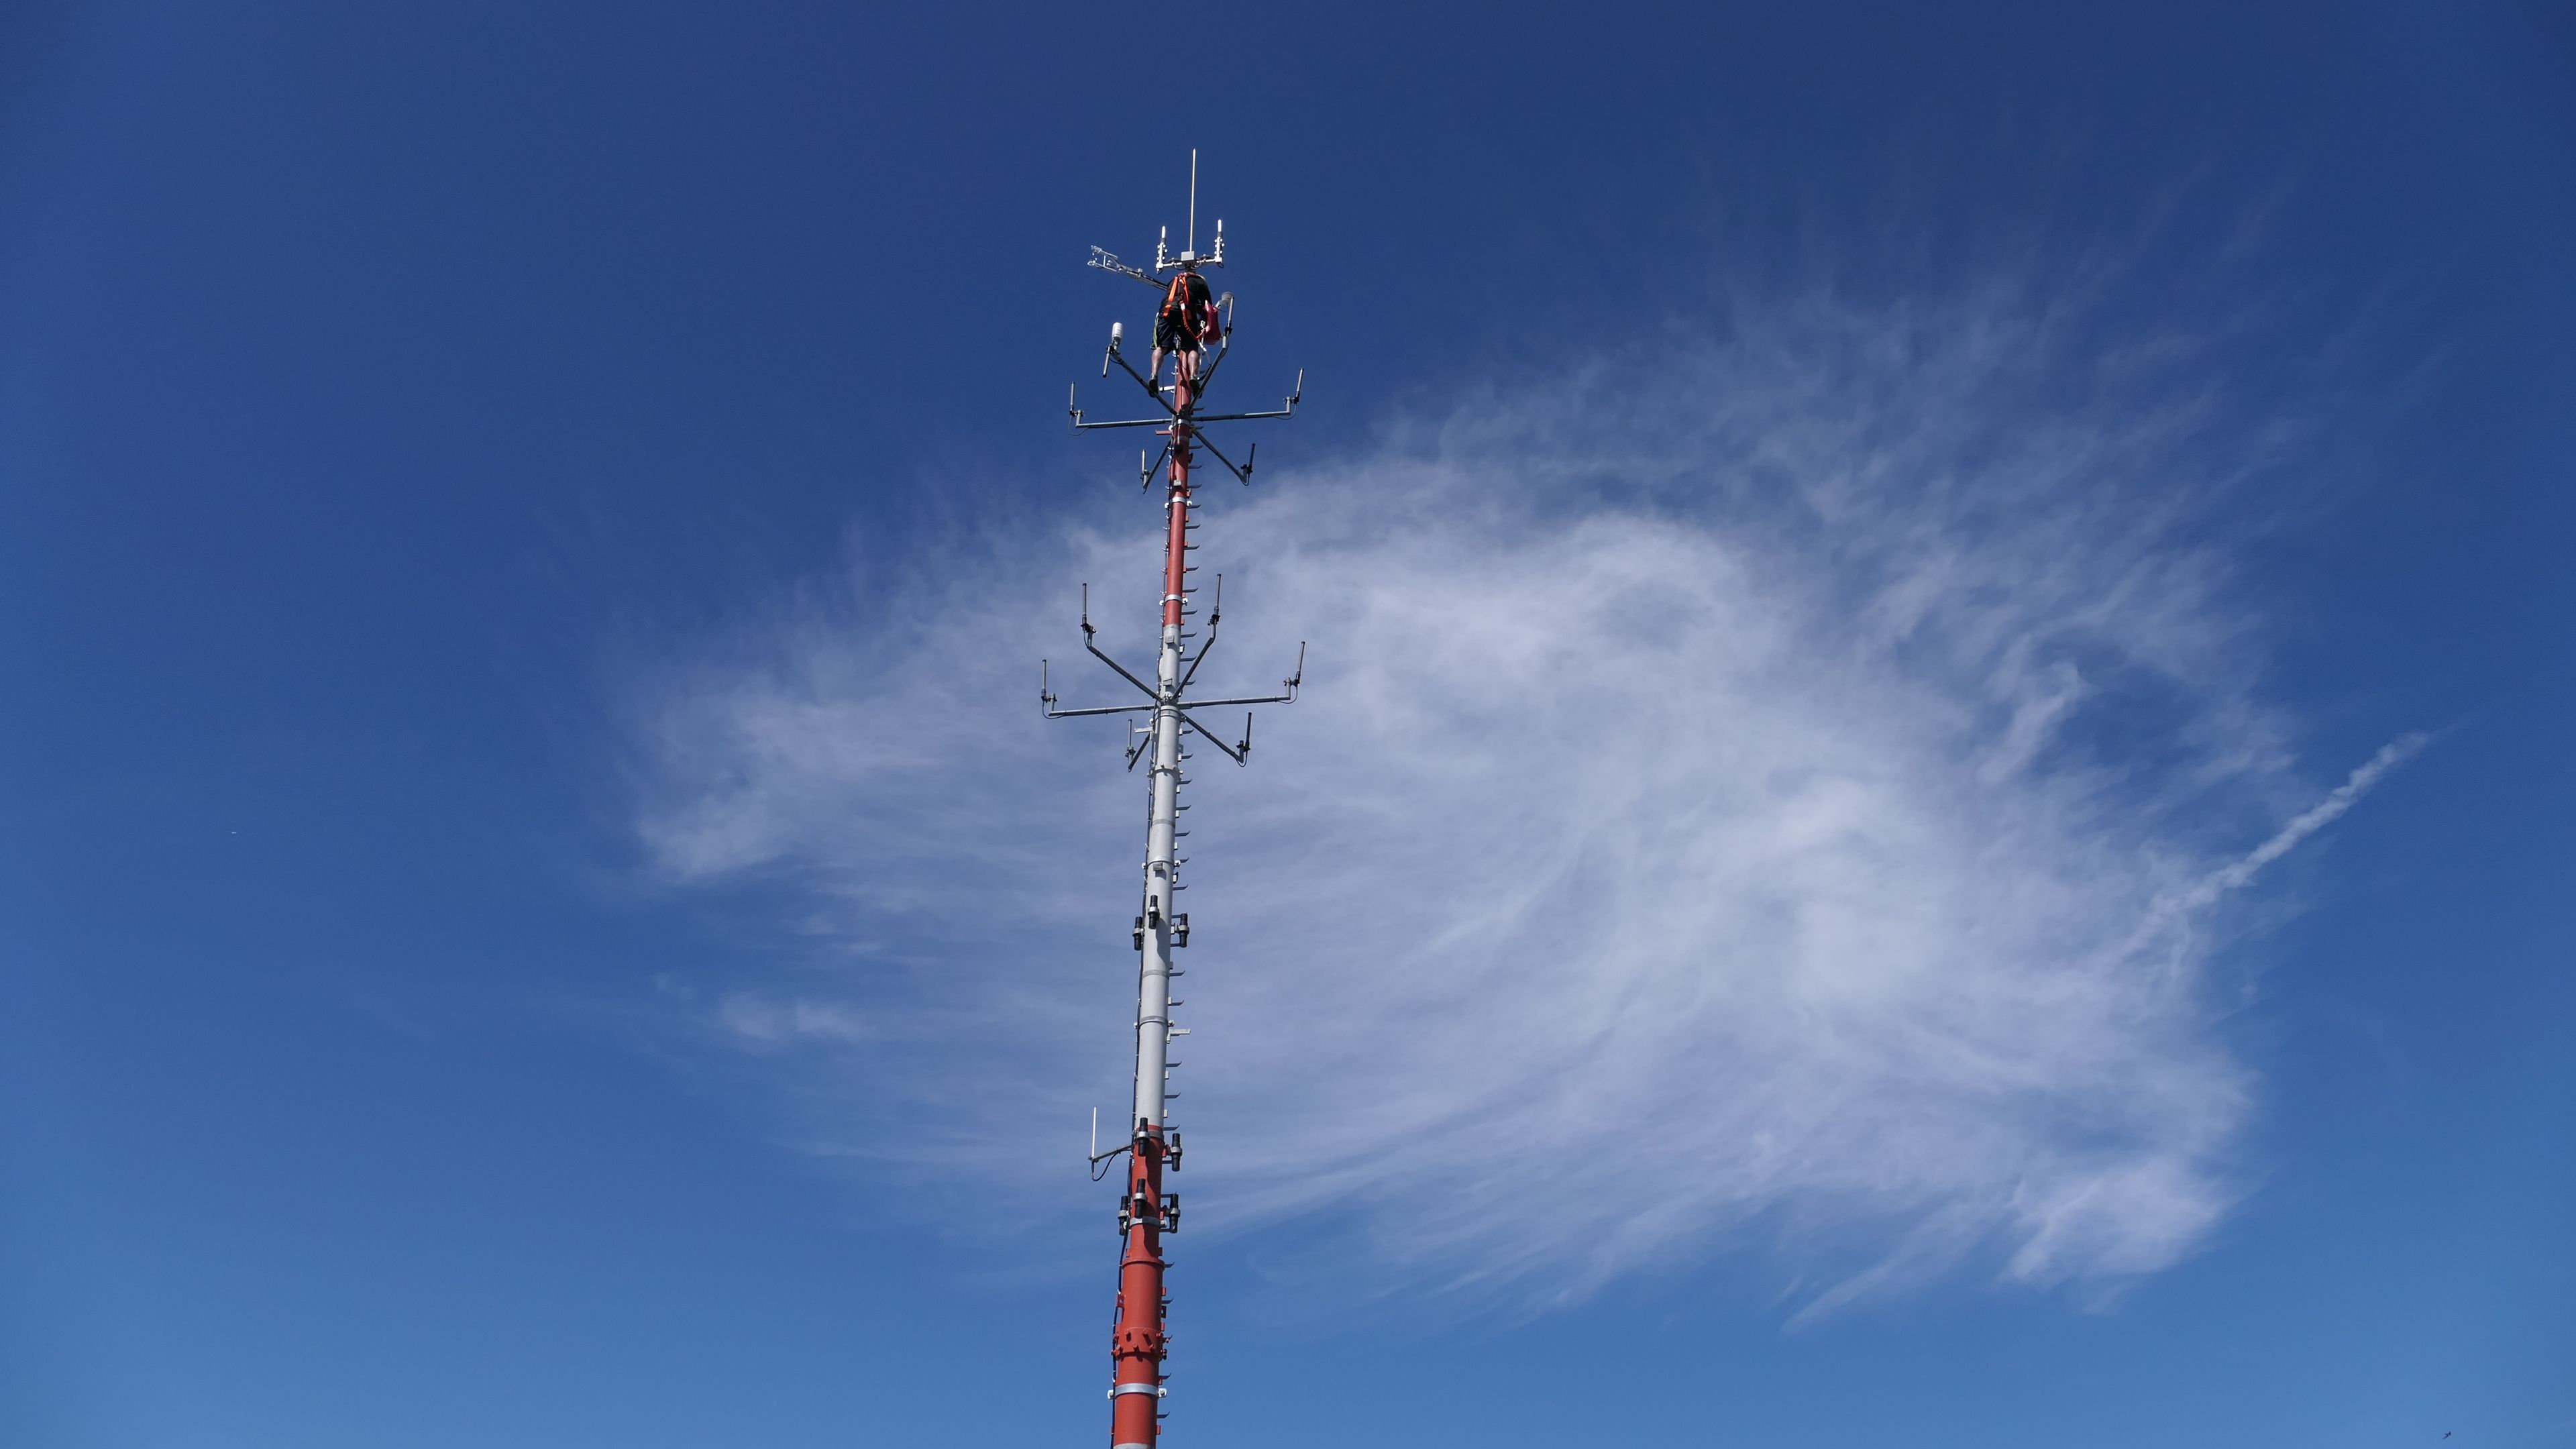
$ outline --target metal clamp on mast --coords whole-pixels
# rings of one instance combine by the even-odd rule
[[[1190,692],[1222,621],[1222,575],[1216,575],[1204,636],[1192,652],[1191,515],[1194,465],[1204,456],[1249,487],[1258,449],[1247,446],[1240,466],[1208,438],[1208,424],[1291,417],[1302,395],[1303,371],[1279,409],[1230,413],[1202,412],[1207,392],[1232,345],[1234,296],[1214,296],[1203,273],[1226,263],[1222,221],[1206,256],[1196,252],[1195,207],[1197,155],[1192,151],[1189,219],[1183,248],[1174,256],[1165,227],[1149,271],[1095,246],[1088,266],[1140,281],[1160,291],[1147,369],[1139,371],[1129,358],[1123,323],[1113,322],[1100,373],[1119,368],[1151,399],[1151,416],[1088,422],[1070,385],[1067,406],[1074,431],[1153,427],[1164,440],[1159,452],[1140,455],[1140,478],[1148,487],[1159,472],[1166,486],[1166,541],[1157,658],[1150,672],[1131,670],[1099,647],[1084,584],[1081,627],[1085,650],[1137,692],[1137,703],[1062,709],[1042,659],[1040,700],[1046,718],[1131,715],[1124,754],[1128,769],[1149,758],[1149,822],[1141,904],[1132,913],[1131,941],[1139,956],[1133,1096],[1126,1143],[1100,1152],[1095,1118],[1091,1163],[1096,1177],[1122,1152],[1129,1159],[1117,1216],[1122,1245],[1110,1393],[1113,1449],[1148,1449],[1158,1440],[1166,1348],[1163,1237],[1179,1228],[1179,1198],[1164,1189],[1164,1174],[1180,1167],[1180,1141],[1167,1120],[1171,1043],[1187,1031],[1171,1023],[1174,950],[1188,943],[1189,915],[1175,909],[1182,861],[1176,853],[1184,736],[1193,733],[1239,765],[1249,764],[1253,717],[1247,711],[1242,737],[1230,744],[1209,730],[1192,710],[1293,703],[1301,687],[1305,645],[1277,694],[1202,697]]]

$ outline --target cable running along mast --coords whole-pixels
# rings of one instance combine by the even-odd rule
[[[1248,487],[1258,445],[1236,466],[1202,431],[1210,423],[1291,416],[1302,392],[1302,376],[1279,410],[1210,415],[1200,407],[1227,354],[1233,329],[1234,297],[1212,298],[1200,272],[1224,264],[1225,241],[1221,219],[1206,257],[1195,253],[1196,156],[1193,151],[1189,233],[1177,257],[1170,253],[1166,226],[1148,271],[1094,246],[1089,266],[1138,280],[1165,293],[1148,374],[1136,371],[1123,352],[1123,324],[1113,322],[1101,376],[1116,365],[1152,399],[1152,416],[1108,422],[1087,422],[1069,387],[1068,408],[1074,429],[1152,428],[1164,441],[1159,452],[1140,452],[1140,485],[1149,489],[1159,469],[1165,479],[1166,543],[1157,659],[1149,682],[1098,648],[1084,585],[1081,626],[1085,648],[1145,698],[1140,704],[1062,709],[1041,661],[1041,702],[1047,717],[1128,716],[1127,768],[1150,760],[1148,836],[1141,903],[1131,931],[1139,962],[1134,1090],[1125,1143],[1101,1153],[1095,1123],[1092,1162],[1095,1179],[1122,1155],[1128,1160],[1118,1222],[1122,1245],[1110,1393],[1113,1449],[1151,1449],[1159,1435],[1166,1349],[1163,1238],[1180,1226],[1180,1199],[1164,1189],[1165,1172],[1179,1169],[1183,1145],[1166,1118],[1171,1043],[1185,1031],[1172,1023],[1174,950],[1189,945],[1190,914],[1177,910],[1177,817],[1187,734],[1194,734],[1239,765],[1247,763],[1253,735],[1249,711],[1240,741],[1230,744],[1209,730],[1193,710],[1293,702],[1302,680],[1304,645],[1280,695],[1200,699],[1189,690],[1214,641],[1222,612],[1219,574],[1203,638],[1186,627],[1193,618],[1193,469],[1203,455]],[[1166,350],[1174,357],[1174,380],[1167,389],[1159,379]]]

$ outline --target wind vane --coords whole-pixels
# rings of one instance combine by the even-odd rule
[[[1101,376],[1114,364],[1139,384],[1155,405],[1148,418],[1087,422],[1069,387],[1068,408],[1075,430],[1152,427],[1164,441],[1159,453],[1140,453],[1140,484],[1149,488],[1158,468],[1166,479],[1166,541],[1158,654],[1150,683],[1098,648],[1084,585],[1081,624],[1085,648],[1143,696],[1143,703],[1062,710],[1042,662],[1040,699],[1047,718],[1145,715],[1144,723],[1129,719],[1126,767],[1150,757],[1149,820],[1142,897],[1131,931],[1139,966],[1133,1103],[1124,1144],[1099,1152],[1096,1115],[1091,1158],[1095,1180],[1122,1154],[1129,1160],[1117,1218],[1122,1245],[1110,1391],[1113,1449],[1150,1449],[1159,1435],[1166,1349],[1163,1238],[1180,1227],[1180,1198],[1164,1189],[1165,1171],[1179,1171],[1183,1144],[1167,1118],[1171,1044],[1187,1030],[1172,1023],[1175,949],[1190,944],[1190,915],[1178,909],[1177,818],[1187,735],[1195,734],[1239,765],[1247,764],[1253,736],[1249,710],[1240,742],[1229,745],[1190,711],[1293,702],[1302,681],[1304,645],[1280,695],[1199,699],[1189,691],[1213,644],[1221,616],[1221,574],[1217,576],[1203,638],[1186,626],[1193,617],[1193,465],[1202,452],[1248,487],[1258,445],[1237,466],[1203,432],[1210,423],[1291,416],[1302,393],[1302,374],[1280,410],[1206,415],[1200,405],[1231,347],[1234,297],[1212,297],[1201,270],[1224,265],[1224,230],[1220,219],[1207,257],[1195,253],[1196,151],[1192,152],[1189,226],[1183,249],[1173,257],[1164,227],[1151,270],[1128,265],[1095,245],[1089,266],[1137,279],[1162,291],[1148,372],[1138,372],[1123,353],[1123,323],[1113,322]],[[1167,389],[1160,380],[1165,355],[1173,359],[1173,380]]]

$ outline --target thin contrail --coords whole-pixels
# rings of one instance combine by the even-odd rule
[[[2431,736],[2412,731],[2390,741],[2369,760],[2351,772],[2347,780],[2316,805],[2294,818],[2259,846],[2241,858],[2211,873],[2173,904],[2174,911],[2195,910],[2209,904],[2226,892],[2247,886],[2263,867],[2280,858],[2309,836],[2341,816],[2390,771],[2421,751]]]

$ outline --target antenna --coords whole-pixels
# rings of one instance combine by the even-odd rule
[[[1164,1174],[1180,1170],[1180,1136],[1168,1123],[1172,1043],[1188,1030],[1173,1024],[1174,951],[1190,945],[1190,915],[1176,910],[1181,859],[1176,854],[1186,734],[1247,765],[1252,733],[1249,712],[1239,741],[1231,744],[1201,724],[1196,711],[1294,702],[1302,682],[1304,644],[1280,694],[1205,698],[1193,692],[1195,677],[1214,642],[1221,611],[1221,592],[1206,615],[1204,637],[1194,656],[1187,647],[1194,610],[1193,469],[1204,456],[1248,487],[1253,452],[1239,468],[1206,436],[1208,424],[1290,417],[1302,395],[1303,373],[1280,409],[1204,414],[1203,399],[1231,345],[1231,317],[1195,275],[1172,279],[1170,296],[1195,310],[1176,326],[1155,326],[1155,356],[1143,374],[1123,355],[1117,326],[1102,366],[1123,369],[1152,399],[1148,417],[1089,422],[1069,391],[1068,407],[1074,431],[1149,427],[1166,440],[1158,456],[1140,452],[1142,480],[1150,488],[1157,468],[1164,468],[1166,541],[1156,662],[1145,674],[1130,670],[1099,647],[1083,587],[1081,625],[1085,649],[1137,692],[1139,703],[1061,709],[1042,660],[1040,700],[1046,718],[1117,715],[1127,717],[1126,765],[1150,758],[1148,832],[1142,893],[1131,923],[1131,943],[1138,955],[1133,1102],[1123,1143],[1101,1151],[1095,1112],[1090,1167],[1097,1178],[1121,1152],[1128,1156],[1117,1221],[1123,1244],[1113,1343],[1112,1428],[1114,1449],[1154,1449],[1167,1387],[1163,1239],[1180,1227],[1179,1197],[1164,1190]],[[1164,228],[1150,273],[1094,246],[1089,266],[1162,286],[1156,275],[1178,267],[1194,273],[1197,154],[1193,149],[1186,248],[1173,259]],[[1167,401],[1159,377],[1169,342],[1176,374]],[[1221,220],[1214,253],[1205,264],[1223,265]]]

